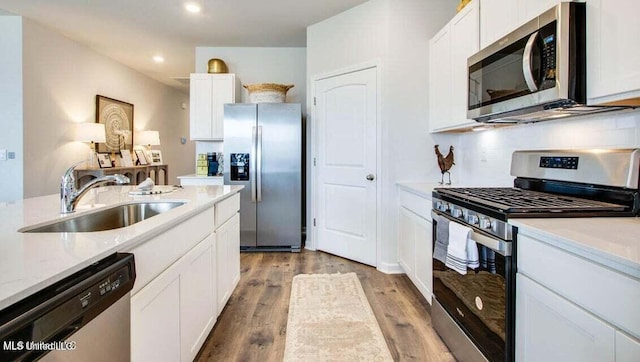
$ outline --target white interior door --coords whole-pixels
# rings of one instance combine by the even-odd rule
[[[315,88],[317,144],[316,167],[317,202],[316,213],[317,249],[373,266],[377,264],[377,204],[376,200],[377,186],[377,137],[376,133],[377,111],[377,83],[376,67],[315,81]]]

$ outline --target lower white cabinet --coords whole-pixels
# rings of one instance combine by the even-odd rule
[[[524,227],[519,227],[517,248],[518,272],[516,278],[516,361],[640,361],[640,316],[636,302],[640,296],[640,281],[628,275],[620,273],[595,262],[555,246],[554,240],[544,240],[531,237]]]
[[[412,193],[400,189],[399,194],[400,203],[399,208],[398,257],[398,261],[401,267],[416,287],[430,304],[432,296],[432,223],[429,215],[431,207],[431,201]]]
[[[221,313],[240,279],[240,230],[239,213],[235,213],[233,216],[216,229],[217,255],[217,316]]]
[[[213,263],[214,235],[210,235],[131,298],[131,311],[132,361],[192,361],[201,347],[216,321],[215,270]]]
[[[181,361],[180,310],[175,307],[180,305],[180,265],[173,265],[156,278],[131,298],[131,361]]]
[[[183,257],[183,269],[180,276],[180,301],[181,343],[181,361],[192,361],[205,341],[216,321],[217,300],[216,293],[216,266],[214,262],[215,252],[215,235],[211,235]]]
[[[240,260],[239,195],[235,194],[219,202],[212,207],[133,249],[136,260],[136,267],[140,266],[140,274],[132,293],[131,302],[131,361],[193,361],[203,344],[240,279]]]
[[[615,329],[608,324],[521,274],[517,274],[516,283],[516,360],[521,361],[574,361],[578,362],[593,361],[615,361]]]

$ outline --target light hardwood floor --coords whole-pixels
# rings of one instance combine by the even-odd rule
[[[304,250],[300,253],[241,253],[241,280],[196,359],[198,361],[282,361],[284,353],[289,301],[292,279],[295,274],[340,273],[355,272],[358,276],[394,359],[398,361],[410,360],[421,361],[456,361],[431,326],[428,304],[405,275],[390,275],[382,273],[371,267],[325,253]]]

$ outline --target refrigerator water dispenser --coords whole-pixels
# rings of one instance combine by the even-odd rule
[[[249,153],[230,153],[230,172],[231,170],[230,179],[233,181],[249,181]]]

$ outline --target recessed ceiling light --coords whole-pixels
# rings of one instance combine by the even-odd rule
[[[198,13],[201,11],[201,7],[200,5],[196,3],[191,2],[185,4],[185,9],[189,12],[194,13]]]
[[[157,56],[153,56],[153,61],[157,63],[163,63],[165,59],[163,59],[165,58],[159,55],[155,55]]]

